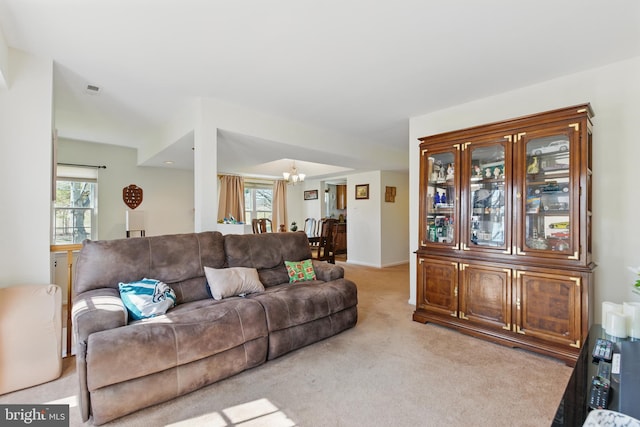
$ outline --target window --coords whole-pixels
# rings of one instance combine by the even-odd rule
[[[245,223],[251,223],[252,219],[268,218],[272,219],[273,182],[253,181],[245,179],[244,187],[245,205]]]
[[[56,196],[53,209],[53,231],[52,242],[57,245],[81,243],[85,239],[97,239],[97,170],[76,167],[58,166],[58,172],[56,182]]]

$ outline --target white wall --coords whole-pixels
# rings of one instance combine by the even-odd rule
[[[636,58],[564,77],[410,119],[410,202],[411,210],[410,241],[411,251],[418,248],[418,174],[419,156],[417,138],[443,132],[583,103],[590,102],[595,112],[594,124],[593,161],[593,237],[595,262],[599,265],[595,272],[595,295],[593,307],[595,319],[599,319],[602,300],[618,302],[640,300],[630,289],[635,279],[626,267],[640,265],[640,229],[638,222],[640,203],[637,187],[640,146],[638,142],[637,125],[640,114],[640,56]],[[411,260],[410,303],[415,304],[416,292],[415,284],[416,274],[415,255]]]
[[[368,141],[359,140],[349,136],[313,126],[290,119],[227,103],[211,98],[202,98],[200,101],[203,113],[203,120],[214,124],[219,129],[256,137],[293,146],[310,147],[340,154],[336,160],[351,159],[360,163],[358,167],[363,169],[362,163],[366,162],[366,158],[359,147]],[[367,155],[383,159],[390,165],[390,169],[395,169],[404,166],[406,159],[403,152],[393,148],[376,146],[375,150],[371,150]]]
[[[194,229],[197,232],[216,230],[218,217],[217,139],[219,125],[216,114],[205,100],[199,99],[195,108],[194,145]]]
[[[58,143],[58,162],[67,163],[97,165],[106,165],[107,169],[99,169],[98,196],[98,238],[103,240],[125,238],[125,211],[129,209],[122,200],[122,189],[133,183],[143,189],[143,202],[135,211],[143,211],[145,215],[145,228],[147,236],[166,234],[188,233],[194,231],[194,176],[192,171],[167,168],[137,167],[137,150],[130,148],[111,145],[69,140],[61,138]]]
[[[381,244],[381,171],[361,173],[347,176],[347,234],[348,262],[352,263],[377,267],[382,267]],[[369,184],[369,199],[355,199],[355,185]]]
[[[351,263],[376,267],[384,267],[406,263],[410,260],[409,235],[409,173],[385,171],[375,171],[349,175],[345,177],[347,181],[347,234],[348,262]],[[302,184],[289,188],[289,218],[295,218],[301,228],[305,218],[310,217],[318,219],[327,216],[323,207],[325,182],[321,180],[307,180]],[[369,184],[370,198],[366,200],[355,200],[355,184]],[[395,186],[397,190],[396,203],[388,203],[384,201],[385,186]],[[303,200],[303,190],[319,190],[319,200]],[[292,198],[292,191],[297,193]]]
[[[8,77],[9,73],[9,49],[7,45],[1,28],[0,29],[0,89],[6,89],[9,85],[9,81]]]
[[[212,98],[199,98],[195,104],[194,111],[195,167],[194,173],[195,181],[195,231],[214,230],[217,213],[217,189],[213,186],[209,186],[208,182],[215,182],[217,170],[216,159],[217,129],[253,136],[294,146],[321,147],[325,150],[339,152],[341,158],[362,158],[355,140],[345,135],[339,134],[298,122],[236,105],[225,103]],[[381,147],[371,152],[392,164],[402,164],[403,160],[397,150]],[[179,120],[180,126],[174,126],[184,133],[184,120]],[[299,220],[291,216],[288,223]],[[305,181],[305,189],[314,189],[308,187],[310,183]]]
[[[406,263],[410,261],[409,230],[409,189],[408,184],[409,178],[408,173],[384,171],[376,171],[365,173],[355,174],[347,176],[347,234],[348,262],[351,263],[376,267],[384,267]],[[355,199],[355,185],[369,184],[369,199]],[[385,202],[385,186],[395,186],[397,190],[395,203]]]
[[[324,181],[313,179],[307,179],[301,184],[294,186],[289,186],[289,221],[297,221],[299,228],[302,228],[306,218],[314,218],[318,220],[324,216],[322,212],[322,205],[324,198]],[[304,191],[310,191],[313,190],[318,190],[318,199],[308,200],[304,200]]]
[[[380,197],[381,209],[381,266],[388,266],[407,263],[410,259],[409,234],[409,175],[406,173],[383,171],[381,175]],[[385,202],[385,192],[387,186],[392,187],[396,187],[396,195],[395,202]]]
[[[2,206],[0,213],[0,287],[28,283],[41,284],[50,282],[49,242],[50,229],[52,150],[52,93],[53,87],[52,70],[53,64],[51,60],[38,58],[10,48],[7,55],[11,73],[9,89],[0,89],[0,184],[2,188]]]

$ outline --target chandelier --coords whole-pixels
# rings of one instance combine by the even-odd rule
[[[303,182],[305,178],[305,174],[301,173],[299,173],[295,165],[295,161],[294,161],[289,171],[287,172],[283,172],[283,179],[294,185],[298,182]]]

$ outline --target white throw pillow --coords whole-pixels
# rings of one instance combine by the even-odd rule
[[[259,278],[256,268],[236,267],[216,269],[204,266],[204,269],[210,291],[214,299],[219,300],[227,297],[236,296],[243,296],[247,294],[258,292],[263,292],[265,289]]]

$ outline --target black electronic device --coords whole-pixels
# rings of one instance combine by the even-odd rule
[[[598,366],[597,377],[604,381],[610,382],[611,380],[612,364],[603,360],[599,362]]]
[[[621,345],[620,378],[619,394],[617,393],[619,405],[619,411],[636,419],[640,419],[640,406],[638,403],[640,399],[640,341],[623,341]]]
[[[610,389],[610,384],[608,380],[603,380],[598,377],[594,377],[592,381],[590,390],[589,395],[588,405],[590,409],[607,409],[609,393]]]
[[[612,341],[601,338],[598,338],[592,352],[592,355],[595,362],[603,360],[607,362],[611,362],[613,355],[614,344]]]

